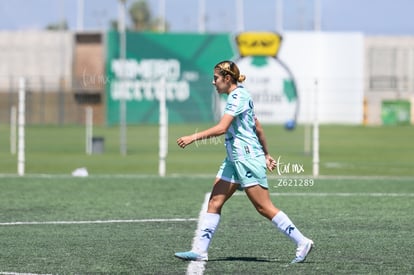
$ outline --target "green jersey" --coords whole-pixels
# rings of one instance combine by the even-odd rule
[[[228,159],[232,161],[247,159],[256,157],[264,154],[262,147],[256,134],[255,119],[253,101],[248,91],[243,86],[239,86],[228,95],[227,101],[224,113],[233,116],[234,118],[225,135],[225,143]]]

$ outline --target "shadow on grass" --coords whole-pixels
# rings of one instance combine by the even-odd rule
[[[224,257],[220,258],[210,259],[207,261],[211,262],[218,261],[233,261],[250,262],[280,262],[280,260],[276,259],[261,258],[255,257]]]

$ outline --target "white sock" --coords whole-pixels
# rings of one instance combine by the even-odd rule
[[[197,230],[197,232],[195,238],[194,237],[193,251],[199,254],[203,254],[207,253],[208,248],[215,232],[218,226],[220,219],[220,214],[210,213],[205,213],[202,217],[203,221],[202,219],[201,225]]]
[[[281,211],[280,211],[272,218],[272,223],[282,232],[298,245],[304,242],[307,238],[297,229],[293,223],[285,213]]]

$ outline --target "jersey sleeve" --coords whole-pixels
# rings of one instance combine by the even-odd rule
[[[226,106],[224,112],[226,114],[228,114],[232,116],[236,116],[240,114],[245,111],[246,107],[245,101],[240,93],[236,91],[228,96]]]

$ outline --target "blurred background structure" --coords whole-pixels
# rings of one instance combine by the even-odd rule
[[[231,35],[247,31],[268,31],[280,33],[288,45],[293,37],[310,35],[314,38],[320,34],[329,36],[356,35],[357,45],[346,45],[342,48],[358,48],[357,53],[361,58],[353,56],[342,57],[359,63],[354,66],[363,70],[356,77],[339,80],[330,75],[330,81],[339,83],[325,89],[333,94],[353,93],[343,87],[342,82],[362,83],[358,101],[343,102],[343,109],[355,110],[348,115],[359,117],[351,123],[376,125],[385,124],[413,124],[414,88],[414,23],[411,19],[414,2],[409,0],[370,0],[364,1],[318,0],[306,1],[262,0],[259,6],[255,0],[228,0],[224,1],[210,0],[100,0],[58,0],[41,0],[37,1],[18,0],[0,3],[0,123],[9,123],[10,111],[17,101],[18,77],[27,78],[27,124],[83,124],[85,120],[84,106],[92,106],[94,110],[94,123],[104,125],[112,119],[107,115],[111,84],[108,56],[115,53],[108,52],[108,37],[118,29],[122,14],[122,1],[126,6],[126,22],[127,32],[132,38],[135,33],[149,34],[209,36],[214,35]],[[342,55],[335,45],[326,44],[331,54]],[[302,94],[302,106],[310,104],[311,97]],[[283,46],[280,54],[285,57],[292,53]],[[328,122],[340,123],[345,120],[324,119]],[[203,87],[203,92],[210,93],[212,87]],[[304,88],[299,93],[310,93],[310,88]],[[139,46],[141,37],[132,42]],[[327,118],[336,116],[332,113],[327,113]],[[135,48],[134,44],[128,44],[129,48]],[[300,82],[301,75],[295,75]],[[309,45],[303,44],[304,50]]]

